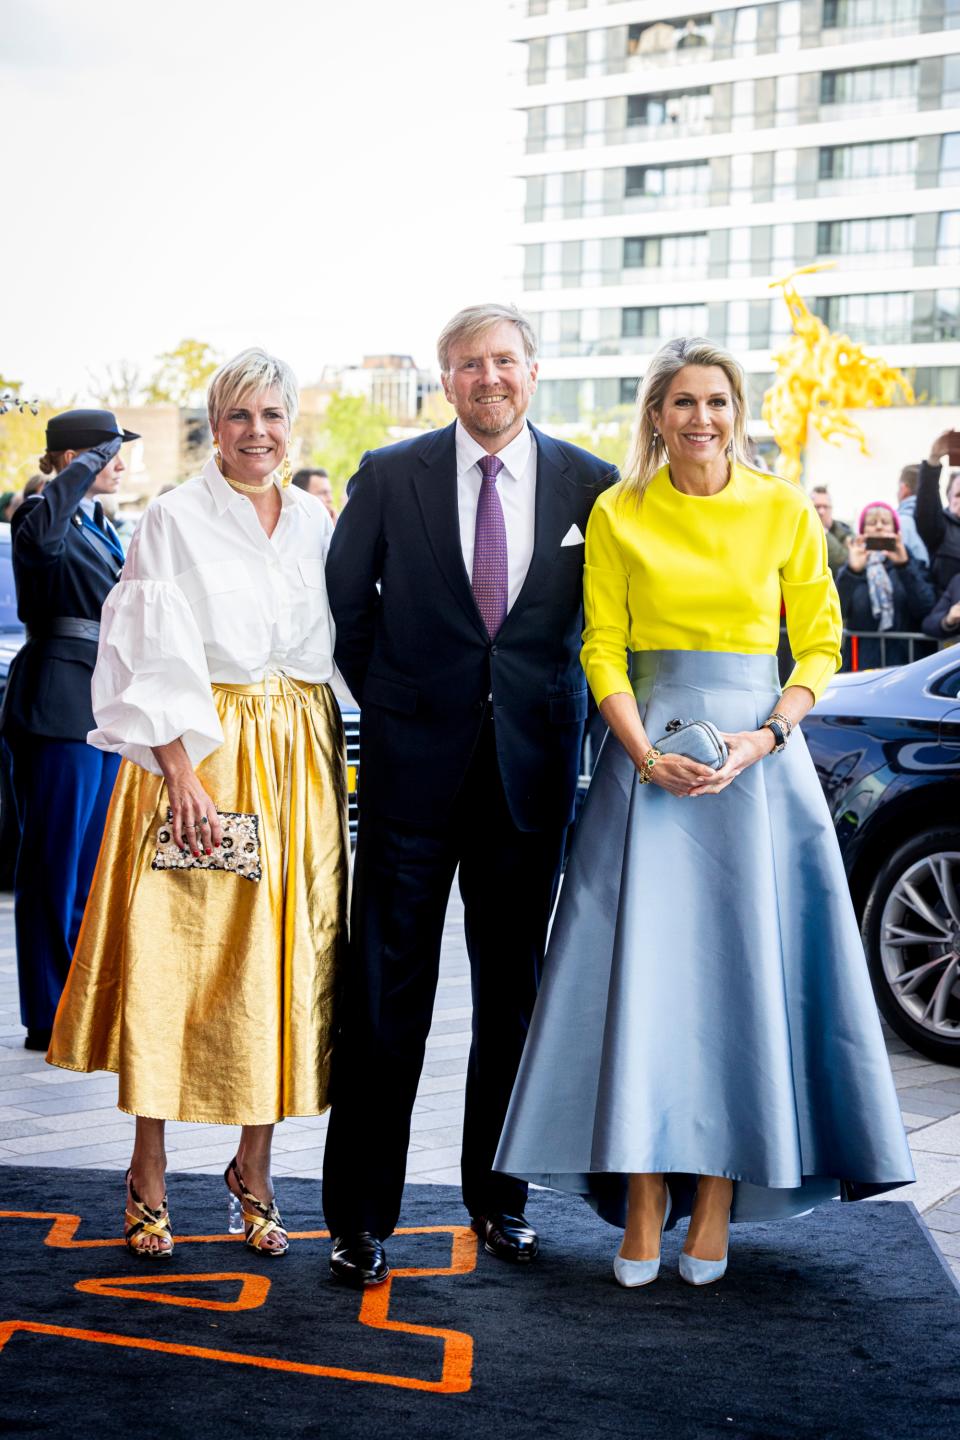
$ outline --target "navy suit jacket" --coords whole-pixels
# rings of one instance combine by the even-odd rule
[[[561,545],[573,525],[583,534],[596,497],[620,477],[611,464],[531,428],[537,447],[534,549],[524,585],[493,642],[477,609],[463,559],[458,512],[455,424],[367,454],[349,487],[350,499],[337,523],[327,561],[327,586],[336,629],[336,661],[360,706],[360,811],[423,827],[442,825],[450,812],[475,748],[488,698],[492,699],[498,760],[512,820],[524,832],[566,825],[572,817],[587,696],[581,664],[583,544]]]
[[[82,742],[94,725],[91,701],[91,679],[98,652],[97,640],[56,637],[45,633],[50,620],[69,617],[99,621],[103,603],[118,578],[122,565],[85,532],[78,518],[79,504],[95,478],[88,466],[76,461],[48,482],[40,496],[26,500],[14,513],[11,524],[13,564],[20,616],[31,636],[15,658],[8,677],[0,728],[9,739],[23,733]]]

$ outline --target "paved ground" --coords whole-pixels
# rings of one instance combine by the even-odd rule
[[[81,1075],[47,1066],[41,1055],[23,1050],[16,984],[11,899],[0,896],[0,1164],[126,1169],[131,1146],[134,1120],[116,1110],[117,1081],[111,1074]],[[414,1116],[408,1174],[414,1182],[457,1183],[465,1064],[469,1046],[470,992],[458,897],[453,897],[447,918],[438,1000]],[[954,1273],[960,1278],[960,1069],[933,1064],[893,1037],[887,1042],[918,1177],[916,1185],[894,1192],[893,1199],[913,1199]],[[237,1131],[222,1127],[171,1123],[168,1128],[169,1169],[199,1173],[221,1173],[234,1152]],[[286,1121],[276,1130],[274,1174],[320,1178],[326,1122],[324,1117]]]

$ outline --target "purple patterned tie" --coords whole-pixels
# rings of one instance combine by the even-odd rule
[[[486,455],[478,462],[483,476],[477,511],[472,572],[472,586],[477,605],[490,637],[495,637],[506,616],[508,592],[508,563],[506,529],[502,507],[497,488],[497,477],[504,464],[497,456]]]

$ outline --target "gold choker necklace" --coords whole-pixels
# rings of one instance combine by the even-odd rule
[[[214,457],[217,467],[222,476],[231,487],[240,492],[251,494],[265,494],[274,481],[274,477],[279,473],[280,484],[284,489],[290,486],[292,476],[292,466],[287,455],[279,468],[279,472],[275,471],[261,485],[250,485],[227,476],[224,472],[221,461],[219,450],[215,450]]]
[[[251,494],[265,494],[273,483],[273,473],[261,484],[253,485],[238,481],[226,475],[218,458],[217,467],[226,482],[234,489],[241,492]]]

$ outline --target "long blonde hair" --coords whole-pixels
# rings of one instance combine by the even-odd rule
[[[686,366],[717,367],[723,370],[730,384],[734,410],[734,426],[729,452],[732,463],[750,464],[747,431],[748,413],[744,373],[738,361],[728,352],[702,337],[681,337],[667,342],[656,352],[637,389],[637,417],[633,441],[623,475],[623,495],[640,503],[650,481],[667,459],[667,451],[662,437],[656,430],[654,413],[662,410],[671,383],[678,372]]]

